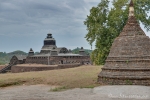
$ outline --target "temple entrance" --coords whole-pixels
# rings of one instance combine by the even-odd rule
[[[63,60],[61,60],[61,64],[63,64]]]

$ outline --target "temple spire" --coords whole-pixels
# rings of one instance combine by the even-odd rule
[[[134,16],[134,5],[132,0],[131,1],[129,5],[129,17]]]
[[[144,31],[142,30],[137,20],[136,19],[134,12],[134,5],[133,0],[131,0],[129,6],[129,13],[127,22],[119,36],[130,36],[141,35],[145,35]]]
[[[132,0],[130,1],[130,5],[128,6],[132,7],[134,6],[134,5]]]

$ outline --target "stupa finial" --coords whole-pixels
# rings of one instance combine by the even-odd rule
[[[133,7],[134,6],[133,1],[134,0],[131,0],[130,3],[130,5],[128,6]]]
[[[134,16],[134,4],[132,0],[131,1],[129,5],[129,17]]]

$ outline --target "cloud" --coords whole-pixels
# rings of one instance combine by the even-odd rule
[[[56,26],[60,28],[62,27],[66,27],[70,25],[77,24],[82,21],[85,17],[83,17],[84,12],[84,8],[83,6],[85,2],[81,0],[78,0],[79,2],[72,0],[74,1],[66,0],[62,0],[61,2],[58,0],[51,2],[48,0],[40,1],[42,0],[21,0],[19,3],[18,0],[8,1],[6,0],[1,3],[1,6],[2,10],[0,16],[1,21],[3,24],[3,26],[14,25],[14,26],[27,28],[30,27],[34,27],[38,29],[40,29],[39,27],[43,28],[42,24],[43,25],[49,25],[49,27],[53,27],[56,28]],[[16,30],[15,27],[14,29]]]
[[[88,3],[83,0],[60,0],[52,0],[54,1],[46,0],[1,0],[0,3],[0,35],[5,37],[6,39],[10,37],[10,39],[12,38],[15,44],[16,43],[21,47],[19,48],[24,48],[22,45],[32,44],[34,48],[36,44],[28,43],[28,41],[38,41],[39,38],[45,39],[47,33],[50,32],[54,35],[54,37],[58,39],[57,41],[58,45],[63,46],[67,46],[60,40],[71,40],[75,39],[77,41],[73,43],[67,41],[68,47],[75,47],[71,45],[75,45],[78,46],[79,44],[83,45],[87,45],[89,44],[85,44],[85,40],[84,37],[86,33],[86,29],[83,23],[87,15],[87,4]],[[19,40],[18,42],[18,38],[22,38],[29,39],[26,41],[22,41],[22,43],[21,44]],[[4,40],[2,41],[6,43],[5,44],[1,44],[1,46],[10,44],[6,41],[8,40]],[[43,43],[41,42],[38,47],[42,47]],[[8,50],[9,51],[15,50],[15,48],[12,48]],[[29,40],[30,38],[31,36],[33,40],[30,40]],[[4,47],[3,51],[5,50],[7,51]],[[28,48],[24,50],[28,50]],[[0,39],[2,38],[1,36]]]

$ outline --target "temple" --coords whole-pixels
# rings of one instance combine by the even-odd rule
[[[31,49],[29,51],[27,56],[21,55],[18,56],[14,55],[11,59],[9,65],[0,70],[0,73],[4,73],[9,71],[10,72],[19,72],[36,71],[48,70],[59,69],[68,68],[77,67],[83,65],[91,65],[92,63],[89,54],[87,54],[83,48],[82,46],[78,54],[73,54],[71,50],[69,48],[69,50],[65,47],[57,47],[56,44],[56,40],[53,38],[51,33],[48,33],[46,38],[44,40],[44,44],[39,54],[35,54],[31,47]]]
[[[134,12],[134,5],[132,0],[131,1],[129,7],[129,14],[127,22],[119,36],[115,39],[110,50],[110,52],[106,60],[106,62],[104,66],[98,76],[98,82],[103,84],[118,85],[142,85],[150,85],[150,40],[148,36],[146,36],[144,32],[141,28],[135,17]]]
[[[40,53],[35,55],[33,50],[31,49],[33,48],[30,49],[27,57],[25,58],[24,56],[24,59],[22,63],[23,64],[42,64],[49,65],[66,64],[74,64],[79,63],[83,65],[84,64],[91,64],[90,56],[84,52],[86,51],[84,50],[82,46],[81,49],[79,52],[79,54],[73,54],[71,51],[64,47],[57,47],[56,44],[56,40],[53,38],[51,33],[48,33],[46,38],[44,40],[44,44],[40,52]],[[12,57],[12,58],[10,62],[12,64],[20,64],[16,58],[21,58],[17,56],[16,56]]]

